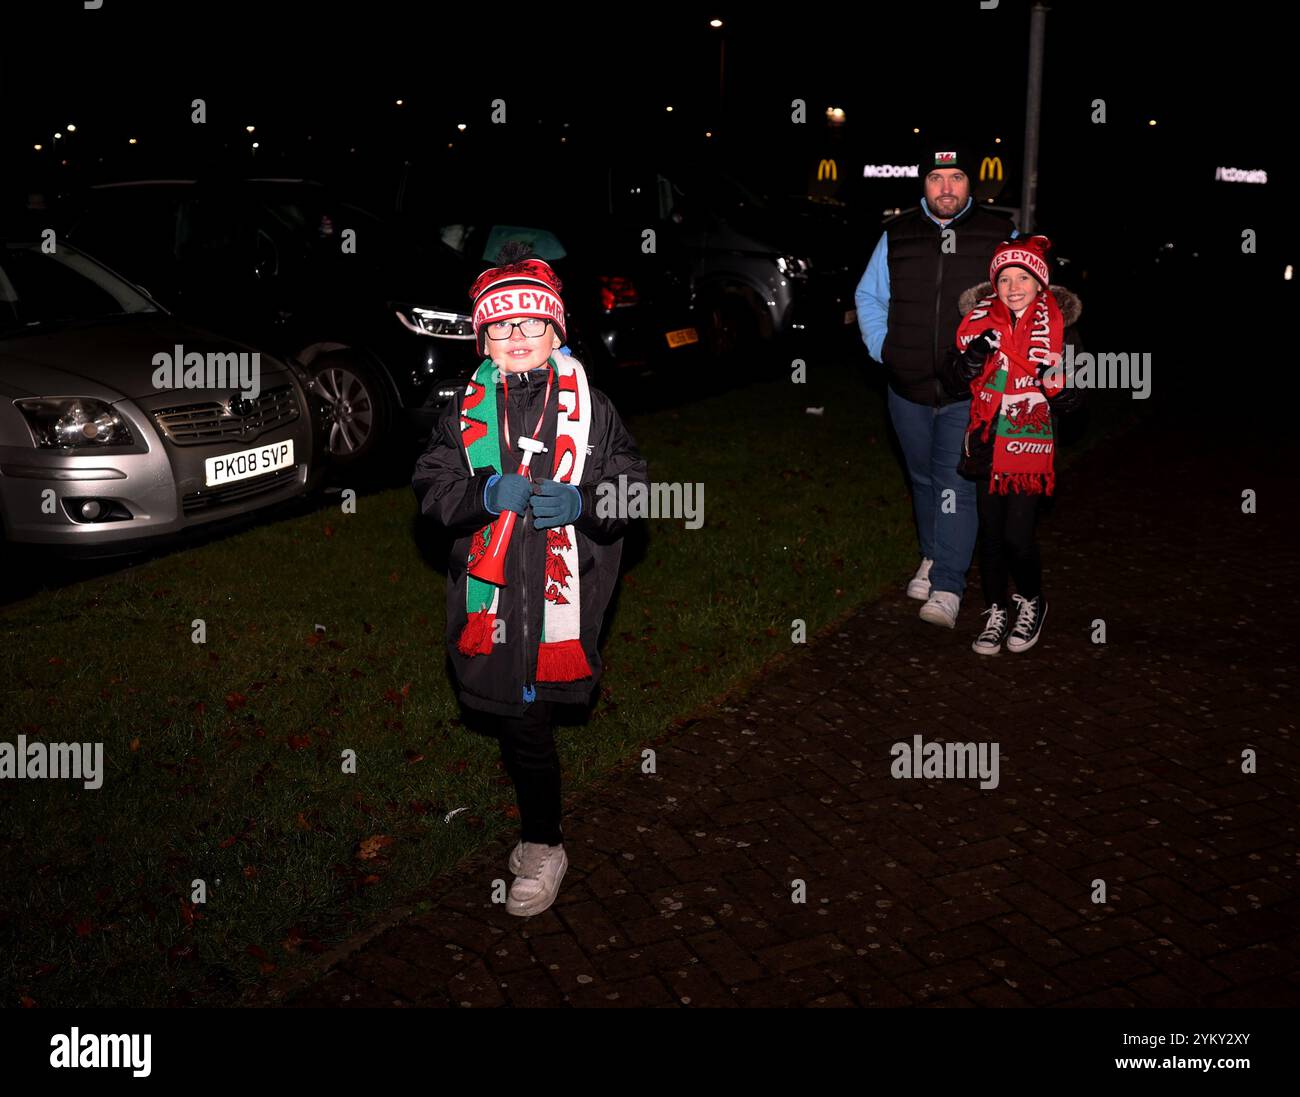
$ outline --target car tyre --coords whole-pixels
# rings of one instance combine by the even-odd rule
[[[380,372],[375,366],[354,354],[345,352],[328,352],[311,361],[311,369],[318,389],[330,408],[331,416],[328,421],[327,439],[330,465],[336,469],[349,470],[373,466],[388,443],[393,421],[393,404]]]

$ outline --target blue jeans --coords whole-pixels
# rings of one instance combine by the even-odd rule
[[[962,596],[977,539],[978,525],[975,484],[958,473],[962,442],[970,412],[969,400],[936,408],[917,404],[897,395],[891,387],[888,391],[888,406],[891,420],[899,438],[912,487],[914,511],[921,555],[934,561],[930,572],[931,592],[947,591]]]

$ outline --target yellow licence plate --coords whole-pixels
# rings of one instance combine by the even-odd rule
[[[698,333],[694,327],[690,327],[667,332],[666,337],[669,347],[674,348],[699,342]]]

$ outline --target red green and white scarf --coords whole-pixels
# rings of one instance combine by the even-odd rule
[[[1055,395],[1064,383],[1051,373],[1046,382],[1039,379],[1039,369],[1060,363],[1063,343],[1063,317],[1053,294],[1044,290],[1012,326],[1012,312],[993,294],[983,299],[964,317],[957,331],[957,347],[962,350],[979,334],[993,327],[1001,333],[1000,350],[989,354],[983,373],[971,382],[970,430],[982,428],[981,438],[987,442],[991,425],[997,420],[989,489],[1005,495],[1008,491],[1052,494],[1054,487],[1054,439],[1047,395]]]
[[[570,681],[591,676],[591,670],[580,641],[580,582],[575,530],[571,524],[546,530],[547,546],[543,587],[543,623],[538,652],[535,681]],[[557,395],[557,432],[549,478],[579,486],[585,462],[591,421],[591,399],[583,365],[569,355],[548,358]],[[484,359],[466,386],[461,409],[462,443],[471,474],[479,469],[499,467],[501,455],[496,388],[502,377],[491,359]],[[514,596],[512,587],[503,588],[466,575],[467,622],[458,641],[458,648],[465,656],[490,655],[493,650],[493,630],[502,598]],[[491,542],[498,522],[494,520],[474,535],[466,566],[472,566]],[[508,552],[520,552],[519,542],[526,517],[516,517],[516,528]],[[544,475],[535,465],[545,457],[538,454],[530,468],[537,475]],[[517,465],[499,471],[516,472]]]

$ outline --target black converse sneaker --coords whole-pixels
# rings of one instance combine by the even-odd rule
[[[1019,608],[1016,622],[1006,643],[1008,652],[1017,653],[1027,650],[1033,646],[1039,638],[1048,607],[1045,597],[1041,595],[1033,599],[1027,599],[1016,593],[1013,597]]]
[[[1008,611],[994,603],[983,613],[988,619],[986,626],[971,646],[976,653],[983,655],[995,655],[999,653],[1008,631]]]

